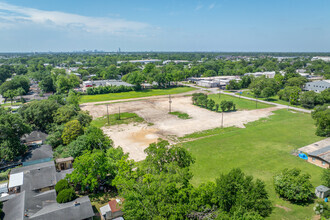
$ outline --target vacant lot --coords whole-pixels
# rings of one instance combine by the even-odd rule
[[[144,149],[151,143],[155,142],[159,138],[169,139],[172,143],[177,143],[177,137],[182,137],[188,134],[216,128],[221,126],[221,113],[217,113],[197,106],[192,105],[191,97],[172,97],[172,111],[184,112],[188,114],[190,118],[185,120],[181,119],[175,115],[168,114],[169,108],[168,98],[150,98],[146,100],[118,103],[113,103],[109,104],[109,113],[112,114],[119,112],[119,106],[121,112],[129,112],[134,113],[144,119],[144,123],[136,123],[117,125],[102,128],[108,134],[114,142],[116,146],[122,146],[125,152],[129,152],[132,159],[141,160],[145,158]],[[246,110],[241,111],[224,113],[224,127],[234,126],[243,128],[246,123],[271,115],[273,110],[279,109],[276,107],[253,110],[248,111]],[[107,109],[106,105],[102,105],[84,104],[81,109],[90,111],[94,119],[101,117],[107,114]]]
[[[163,95],[176,94],[183,93],[195,90],[194,88],[188,87],[176,87],[178,88],[162,89],[152,89],[137,91],[126,92],[118,93],[103,94],[97,95],[83,95],[81,99],[80,103],[86,103],[93,102],[108,101],[112,100],[127,99],[145,97]]]
[[[291,155],[291,151],[298,148],[322,139],[314,135],[315,127],[309,114],[295,113],[283,109],[274,112],[275,114],[265,119],[263,119],[247,124],[245,129],[233,128],[224,129],[220,134],[216,134],[212,131],[203,133],[213,136],[202,138],[202,134],[197,135],[201,139],[181,144],[191,152],[196,159],[196,163],[192,167],[192,171],[194,175],[193,184],[198,185],[207,181],[213,181],[222,173],[228,173],[231,169],[239,167],[248,174],[252,175],[256,178],[260,178],[266,182],[267,188],[274,206],[277,205],[289,208],[292,210],[287,212],[282,208],[275,207],[271,219],[311,219],[313,212],[313,204],[306,207],[295,205],[278,198],[275,193],[272,181],[274,173],[285,168],[298,168],[312,175],[312,182],[314,186],[320,185],[320,177],[322,169],[303,160]]]

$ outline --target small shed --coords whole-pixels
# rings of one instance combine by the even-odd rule
[[[123,216],[123,212],[121,210],[123,200],[121,199],[116,199],[109,201],[108,204],[100,208],[101,215],[101,219],[106,220],[110,220],[119,219]]]
[[[69,157],[65,158],[60,158],[56,159],[56,169],[59,170],[65,170],[70,169],[72,168],[72,164],[74,160],[74,158],[72,157]]]
[[[315,188],[315,193],[318,198],[325,198],[329,196],[330,194],[330,188],[327,187],[323,185],[321,185]]]

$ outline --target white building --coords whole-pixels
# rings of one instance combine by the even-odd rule
[[[329,88],[330,88],[330,80],[322,80],[318,81],[315,81],[306,83],[304,87],[304,90],[309,91],[321,92]]]

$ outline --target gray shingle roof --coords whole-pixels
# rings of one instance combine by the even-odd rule
[[[94,216],[94,213],[89,199],[88,196],[84,196],[86,197],[81,197],[71,202],[59,204],[60,203],[54,203],[49,205],[45,207],[41,210],[33,215],[28,219],[39,220],[45,220],[43,219],[52,220],[60,220],[58,219],[65,220],[74,220],[90,218],[90,217]]]
[[[52,147],[49,145],[43,145],[39,146],[35,146],[31,147],[28,153],[27,152],[22,161],[23,162],[28,162],[42,159],[47,158],[53,158],[53,154]]]
[[[36,141],[40,140],[45,141],[48,135],[45,133],[38,131],[33,131],[29,134],[27,134],[22,137],[21,140],[27,142]]]
[[[20,220],[24,218],[24,206],[25,196],[25,192],[23,192],[17,195],[13,198],[3,203],[3,210],[5,214],[4,219],[5,220]]]
[[[330,145],[328,146],[327,146],[323,148],[319,149],[309,153],[309,155],[313,156],[318,157],[329,163],[330,163]]]

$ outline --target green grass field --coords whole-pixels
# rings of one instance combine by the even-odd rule
[[[163,95],[176,94],[183,93],[195,90],[195,88],[187,87],[175,87],[177,88],[161,89],[151,89],[138,91],[134,91],[118,93],[103,94],[97,95],[83,95],[81,98],[80,103],[96,102],[103,101],[117,100],[124,99],[136,98],[154,96]]]
[[[222,100],[231,101],[233,101],[236,105],[236,109],[241,110],[249,110],[265,108],[273,106],[271,105],[270,105],[262,103],[257,103],[257,108],[256,106],[256,102],[249,100],[241,98],[234,97],[229,95],[221,94],[220,95],[220,99],[218,94],[214,94],[207,96],[215,101],[215,103],[216,103],[220,104]]]
[[[322,169],[290,154],[293,150],[311,143],[321,140],[322,138],[315,135],[315,127],[309,114],[287,112],[287,110],[276,110],[274,115],[254,122],[248,123],[244,129],[236,128],[215,129],[189,136],[193,138],[213,135],[189,142],[181,143],[185,148],[189,150],[196,159],[196,163],[192,167],[193,176],[192,184],[197,185],[207,181],[213,181],[218,177],[220,173],[226,173],[235,168],[240,168],[247,174],[265,181],[266,187],[274,206],[279,205],[284,206],[292,210],[287,212],[283,209],[275,207],[272,214],[268,219],[310,219],[313,215],[313,209],[314,204],[307,206],[300,206],[292,204],[279,198],[275,193],[272,178],[275,173],[285,168],[299,168],[305,172],[311,174],[313,186],[317,186],[321,183],[320,178]]]
[[[272,102],[284,105],[288,105],[294,107],[305,109],[307,108],[305,108],[300,105],[296,105],[289,104],[290,103],[289,102],[282,100],[279,99],[278,95],[274,95],[276,96],[272,96],[267,99],[268,98],[257,98],[260,100]],[[242,96],[253,98],[255,98],[255,97],[253,93],[247,90],[248,91],[243,91]]]
[[[173,112],[170,113],[168,113],[174,115],[181,119],[188,119],[191,117],[186,113],[178,111]]]
[[[122,112],[124,113],[120,113],[120,120],[119,117],[119,113],[109,115],[110,126],[115,125],[123,124],[127,124],[137,122],[135,123],[140,123],[144,121],[144,119],[138,116],[138,115],[134,113]],[[108,118],[107,116],[103,116],[92,121],[91,124],[93,126],[100,128],[104,126],[108,126]]]

